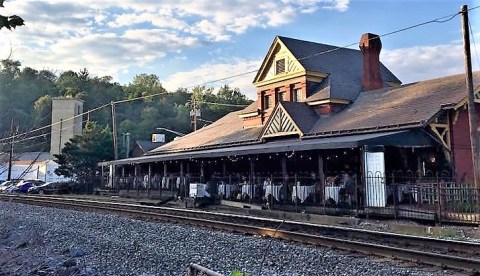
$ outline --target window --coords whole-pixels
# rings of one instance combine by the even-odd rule
[[[276,73],[277,75],[285,72],[285,59],[278,59],[280,60],[276,60]]]
[[[282,101],[286,101],[286,92],[283,92],[279,93],[279,100]]]
[[[302,89],[300,88],[296,89],[294,91],[295,98],[295,101],[299,102],[302,101]]]
[[[272,108],[272,104],[271,101],[272,97],[270,95],[266,95],[264,98],[264,110],[269,109],[271,106]]]

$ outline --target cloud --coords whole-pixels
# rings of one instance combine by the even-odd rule
[[[86,66],[93,75],[116,75],[132,68],[150,68],[171,53],[175,56],[184,50],[194,48],[209,42],[230,41],[233,36],[245,33],[254,28],[265,28],[281,26],[294,20],[297,13],[311,12],[321,8],[327,8],[342,11],[348,7],[348,0],[266,0],[253,4],[248,0],[226,0],[222,1],[200,0],[164,0],[160,1],[142,0],[85,0],[81,1],[59,0],[24,0],[7,2],[1,13],[21,15],[26,21],[26,25],[14,31],[1,30],[0,58],[7,58],[11,43],[14,53],[12,58],[20,60],[24,65],[36,68],[55,68],[55,70],[78,70]]]
[[[192,86],[205,84],[208,87],[219,87],[226,84],[232,87],[238,87],[242,93],[251,99],[256,99],[256,89],[252,83],[255,73],[251,73],[225,80],[213,83],[206,83],[213,80],[217,80],[236,75],[256,70],[260,67],[261,61],[259,60],[234,59],[226,63],[206,63],[195,69],[188,71],[175,73],[165,80],[162,81],[163,86],[170,91],[174,91],[178,88],[182,87],[187,88],[191,88]]]
[[[443,44],[445,45],[427,46],[421,46],[389,50],[383,50],[380,58],[383,64],[389,68],[403,83],[407,83],[425,80],[457,74],[464,72],[464,63],[463,46],[459,44]],[[472,66],[474,70],[480,70],[480,66],[476,58],[474,45],[472,45]],[[480,45],[477,45],[477,51],[480,55]]]

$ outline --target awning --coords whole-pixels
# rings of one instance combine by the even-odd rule
[[[280,140],[247,145],[191,151],[151,155],[147,155],[139,157],[103,162],[99,163],[100,166],[147,163],[163,161],[178,160],[221,157],[224,156],[260,154],[297,151],[304,151],[322,149],[333,149],[350,148],[364,146],[386,146],[409,147],[430,147],[437,144],[427,133],[421,130],[404,130],[400,131],[364,134],[322,138],[308,139],[294,139]]]

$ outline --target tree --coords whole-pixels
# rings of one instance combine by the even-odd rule
[[[13,28],[15,29],[17,26],[21,26],[24,25],[24,20],[20,17],[16,15],[7,16],[1,15],[0,16],[0,29],[2,29],[4,27],[10,30]],[[0,7],[4,7],[3,2],[4,4],[4,0],[0,0]]]
[[[97,164],[102,161],[113,159],[111,130],[107,127],[103,128],[95,122],[91,121],[86,124],[82,135],[77,135],[70,139],[65,145],[60,154],[54,155],[54,160],[60,165],[55,171],[58,175],[62,175],[68,177],[76,177],[79,183],[93,183],[100,174],[99,168]]]

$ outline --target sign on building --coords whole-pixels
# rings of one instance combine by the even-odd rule
[[[152,134],[152,140],[150,140],[154,143],[164,143],[165,141],[165,134]]]

